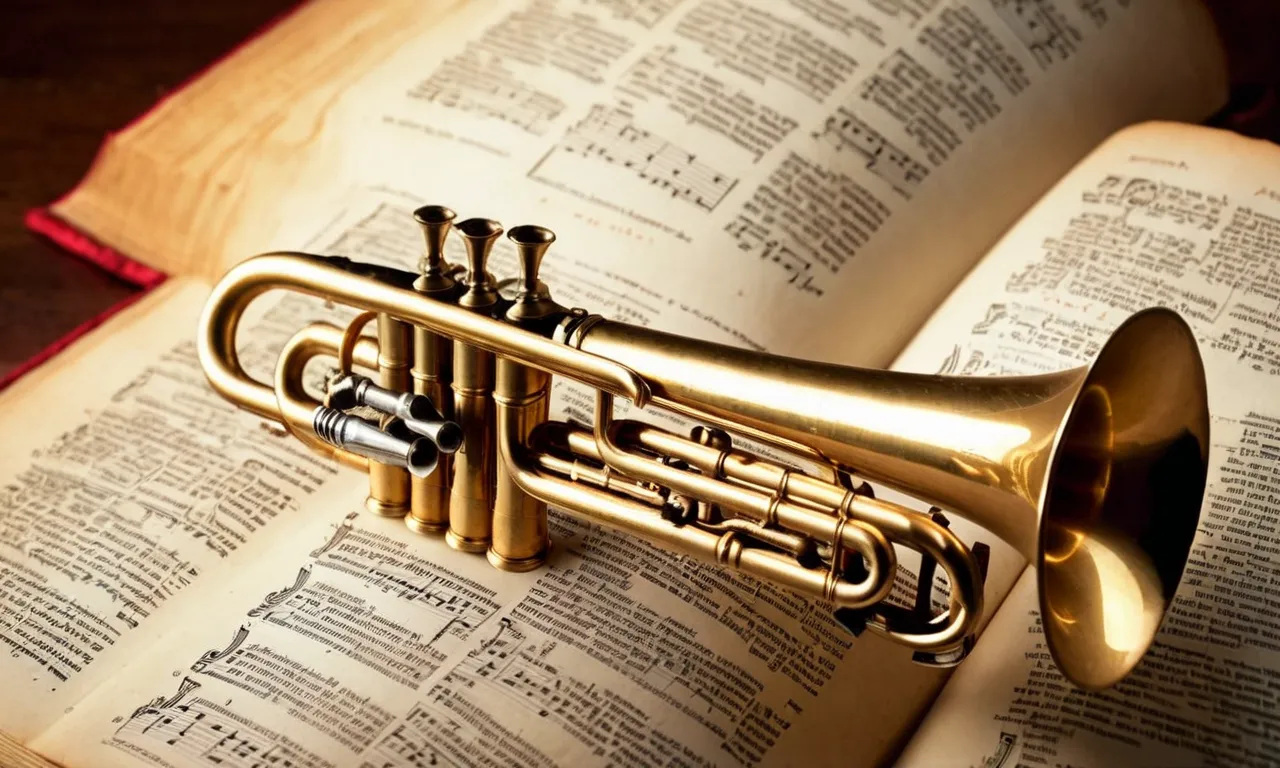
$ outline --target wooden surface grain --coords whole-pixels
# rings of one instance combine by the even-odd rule
[[[27,209],[48,204],[74,186],[89,166],[106,133],[119,129],[163,96],[270,20],[297,4],[297,0],[221,0],[211,3],[175,3],[170,0],[131,0],[125,4],[98,0],[4,0],[4,21],[0,28],[0,376],[76,326],[129,295],[134,289],[26,231],[22,219]]]
[[[7,768],[63,768],[60,764],[52,762],[40,755],[26,748],[16,740],[0,732],[0,766]]]

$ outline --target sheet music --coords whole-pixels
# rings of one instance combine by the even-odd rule
[[[713,211],[739,181],[699,160],[696,154],[635,124],[631,115],[622,110],[594,105],[587,117],[570,129],[565,135],[529,172],[529,178],[556,186],[566,185],[585,176],[591,179],[587,184],[597,189],[599,194],[605,194],[615,177],[610,171],[621,170],[633,175],[659,192],[707,211]],[[564,155],[572,155],[585,160],[605,163],[611,168],[595,169],[576,163],[561,164],[557,161]]]
[[[241,221],[227,241],[254,246],[224,259],[278,246],[345,253],[386,263],[414,264],[421,236],[402,214],[425,201],[449,204],[463,214],[551,225],[561,236],[547,264],[557,298],[624,319],[743,346],[860,363],[884,362],[1019,206],[1101,134],[1154,111],[1198,117],[1218,95],[1199,70],[1213,70],[1209,48],[1158,32],[1197,13],[1183,2],[1144,6],[1080,28],[1099,44],[1042,71],[983,2],[969,15],[927,0],[869,2],[850,26],[824,25],[829,14],[813,2],[542,0],[470,3],[338,99],[312,138],[364,175],[331,179],[317,194],[343,205],[313,206],[301,192],[271,213],[287,223],[270,236]],[[243,723],[236,736],[285,757],[289,739],[338,764],[385,740],[503,617],[512,617],[549,665],[590,687],[597,677],[627,705],[655,716],[632,744],[659,742],[664,754],[733,755],[738,762],[780,762],[799,743],[820,763],[850,758],[833,737],[857,721],[863,761],[891,754],[899,734],[878,724],[909,722],[943,679],[871,637],[843,647],[823,611],[733,579],[715,578],[678,558],[656,559],[632,599],[663,616],[694,616],[675,636],[681,653],[697,652],[688,669],[651,652],[640,675],[631,655],[600,660],[538,621],[527,578],[512,583],[481,561],[461,561],[398,529],[361,528],[405,545],[390,554],[370,535],[344,571],[333,552],[313,554],[360,504],[360,481],[344,474],[342,501],[329,488],[336,471],[277,428],[240,416],[204,387],[187,343],[202,296],[188,300],[184,315],[155,315],[169,342],[144,346],[141,331],[124,337],[105,370],[156,373],[135,387],[96,372],[76,371],[102,388],[92,403],[63,390],[54,433],[29,416],[17,422],[42,437],[5,459],[15,476],[68,434],[62,465],[82,463],[103,424],[118,435],[100,469],[112,483],[146,475],[123,512],[145,525],[170,525],[184,544],[162,574],[165,589],[183,594],[137,622],[121,642],[58,692],[28,685],[36,744],[49,754],[101,764],[200,763],[187,745],[213,746],[217,718]],[[883,95],[896,87],[883,63],[907,53],[938,83],[995,116],[968,129],[953,110],[942,117],[959,138],[937,162],[922,151],[922,120]],[[907,198],[852,145],[838,148],[820,134],[829,119],[848,113],[929,171]],[[262,377],[281,342],[307,320],[347,316],[317,302],[293,297],[265,302],[240,355]],[[1144,87],[1187,75],[1180,93],[1079,115],[1068,136],[1060,129],[1063,102],[1100,86],[1091,73],[1123,71]],[[553,150],[594,114],[627,116],[647,177],[620,163]],[[172,707],[195,706],[186,745],[167,745],[130,712],[176,695],[187,677],[201,686]],[[562,167],[553,184],[529,174],[548,155],[616,170],[618,184],[599,189]],[[950,203],[978,172],[1009,178],[978,217]],[[638,87],[641,71],[699,88],[701,100],[678,101]],[[102,510],[96,487],[68,494],[54,516],[94,516]],[[557,412],[589,415],[590,393],[560,385]],[[187,548],[221,562],[226,561],[183,584]],[[332,144],[331,126],[351,129],[353,112],[361,115],[360,148]],[[17,602],[5,621],[18,629],[43,616]],[[1013,94],[1014,78],[995,44],[1022,66],[1029,83]],[[1150,43],[1139,68],[1115,39]],[[107,586],[98,597],[116,612],[128,592]],[[892,685],[899,694],[885,704],[857,693]],[[603,598],[584,611],[589,621],[619,610]],[[1028,137],[996,128],[1000,119],[1027,121]],[[757,693],[722,696],[713,687],[721,679]],[[689,192],[675,195],[648,178],[681,179]],[[510,245],[502,241],[494,266],[512,274]],[[863,86],[880,74],[880,102],[862,98]],[[77,408],[127,415],[99,425]],[[452,721],[480,716],[459,697]],[[977,40],[972,50],[953,50],[967,34]],[[929,95],[928,89],[906,93],[908,106]],[[376,203],[350,191],[377,188]],[[60,593],[48,602],[84,607]],[[266,542],[275,522],[295,518]],[[822,653],[796,652],[816,639]],[[44,491],[6,500],[24,505]],[[710,657],[723,644],[732,658]]]
[[[1082,38],[1081,32],[1069,22],[1062,9],[1050,0],[993,0],[993,6],[1000,17],[1032,54],[1041,68],[1047,68],[1055,62],[1067,59],[1075,52]],[[1099,19],[1095,12],[1093,18]]]
[[[225,596],[200,623],[183,627],[154,650],[160,664],[137,663],[128,683],[93,705],[112,726],[100,735],[97,764],[191,766],[349,765],[397,715],[409,710],[415,692],[475,630],[484,626],[511,597],[515,579],[491,571],[483,559],[465,558],[446,566],[451,551],[439,540],[414,535],[398,520],[375,519],[355,511],[364,490],[356,485],[310,510],[315,519],[295,530],[295,540],[272,548],[273,559],[247,565],[245,575],[224,587]],[[132,710],[121,709],[133,699]]]
[[[1012,193],[969,208],[983,213],[960,220],[947,200],[976,177],[1041,190],[1091,144],[1142,114],[1092,116],[1096,132],[1063,129],[1109,80],[1080,74],[1113,67],[1129,76],[1152,65],[1164,43],[1151,38],[1140,62],[1102,43],[1085,48],[1095,37],[1140,35],[1161,25],[1138,15],[1169,14],[1168,22],[1196,13],[1188,6],[1066,2],[1009,3],[912,1],[848,4],[823,0],[701,0],[679,3],[540,0],[513,7],[497,3],[472,4],[449,40],[400,54],[376,79],[403,82],[402,72],[426,72],[435,94],[480,86],[503,104],[491,110],[412,98],[378,105],[377,114],[396,155],[364,164],[387,167],[381,182],[407,189],[414,181],[393,166],[427,167],[444,178],[483,177],[512,195],[539,202],[527,208],[594,222],[602,243],[615,246],[614,233],[652,239],[646,256],[718,294],[717,301],[800,306],[815,328],[913,312],[899,339],[855,352],[883,362],[1016,213]],[[1051,20],[1074,42],[1045,63],[1043,31]],[[557,60],[550,47],[569,33],[588,41],[572,63]],[[885,283],[854,307],[831,298],[855,291],[865,273]],[[506,51],[502,74],[486,69],[479,51]],[[905,273],[893,268],[900,252],[929,267]],[[555,105],[529,112],[534,94],[554,95]],[[1159,67],[1181,66],[1182,49]],[[1126,99],[1114,100],[1141,112],[1149,107]],[[478,62],[472,69],[453,71],[460,60]],[[892,309],[874,297],[899,297]],[[442,155],[452,170],[439,174]]]
[[[923,182],[930,170],[894,144],[881,133],[859,118],[847,108],[842,106],[824,124],[821,131],[814,133],[814,137],[827,142],[838,151],[848,151],[858,153],[866,159],[866,168],[890,184],[896,193],[910,199],[913,190]]]
[[[474,765],[489,759],[535,765],[607,765],[621,762],[713,764],[786,764],[782,737],[823,695],[840,697],[833,687],[841,660],[874,652],[859,648],[819,604],[793,597],[768,585],[698,566],[639,542],[559,518],[557,530],[560,554],[508,611],[470,638],[469,649],[423,688],[414,707],[372,744],[363,761],[367,766]],[[695,585],[705,581],[716,584],[711,591]],[[616,568],[618,562],[632,563],[632,571]],[[827,698],[848,716],[852,710]]]
[[[109,344],[81,369],[99,388],[61,392],[63,408],[29,412],[8,408],[0,523],[0,634],[8,659],[0,669],[0,685],[10,697],[34,702],[21,712],[7,712],[2,728],[19,735],[42,727],[121,663],[139,637],[146,637],[165,608],[241,549],[297,515],[305,499],[339,475],[339,471],[278,430],[264,429],[259,420],[236,409],[207,388],[190,338],[206,288],[184,284],[159,295],[176,305],[156,317],[169,325],[141,343],[122,335],[118,349]]]
[[[1272,714],[1279,702],[1270,685],[1280,666],[1273,581],[1278,577],[1275,516],[1280,507],[1280,481],[1274,469],[1280,452],[1280,324],[1280,262],[1273,244],[1280,238],[1280,195],[1274,184],[1280,153],[1271,145],[1179,126],[1154,124],[1123,134],[1088,160],[1034,210],[959,289],[900,362],[903,366],[983,375],[1050,370],[1091,359],[1116,323],[1146,306],[1175,307],[1192,326],[1206,362],[1212,420],[1209,483],[1189,564],[1154,647],[1128,680],[1108,692],[1086,693],[1068,684],[1052,665],[1042,634],[1034,572],[1025,573],[972,656],[950,681],[903,760],[904,765],[955,766],[1014,764],[1267,765],[1280,753],[1280,721]]]
[[[184,677],[176,692],[168,698],[160,697],[134,711],[115,733],[120,742],[131,744],[143,755],[154,749],[169,752],[176,758],[198,764],[224,766],[228,768],[301,768],[305,766],[331,768],[334,763],[297,744],[282,734],[248,723],[217,703],[197,695],[201,685],[189,677]]]

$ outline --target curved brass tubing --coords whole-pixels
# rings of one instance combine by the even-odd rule
[[[847,582],[833,571],[818,571],[800,567],[795,561],[774,556],[754,564],[764,568],[760,571],[740,569],[782,584],[805,594],[829,600],[838,606],[863,607],[883,600],[891,592],[897,557],[882,534],[858,520],[844,520],[783,501],[769,498],[751,489],[661,464],[623,448],[616,440],[616,426],[612,422],[613,396],[601,391],[597,396],[595,434],[597,447],[605,463],[635,479],[656,483],[677,493],[708,501],[756,522],[777,522],[779,526],[863,555],[868,572],[867,577],[858,583]],[[758,552],[747,548],[744,553]]]
[[[259,255],[235,266],[213,289],[200,319],[197,338],[197,355],[213,389],[231,402],[264,418],[278,419],[274,390],[251,378],[242,368],[235,346],[239,322],[252,300],[273,289],[296,291],[360,309],[379,312],[509,358],[536,369],[575,378],[586,385],[623,396],[642,408],[650,401],[647,384],[625,366],[412,291],[413,274],[399,270],[355,264],[349,260],[286,252]]]
[[[932,650],[954,646],[973,631],[976,619],[982,615],[983,597],[982,580],[967,547],[952,531],[932,521],[928,516],[848,490],[779,465],[734,451],[723,451],[688,440],[645,424],[623,421],[615,426],[626,442],[634,442],[655,453],[680,459],[711,477],[735,480],[753,487],[773,489],[779,498],[795,497],[812,503],[834,515],[846,511],[853,519],[861,521],[884,533],[891,542],[904,545],[927,554],[942,566],[952,587],[949,612],[925,628],[898,629],[900,625],[917,623],[915,619],[891,610],[894,606],[880,606],[878,610],[890,609],[889,613],[874,615],[867,621],[881,633],[916,648]]]
[[[770,581],[809,597],[830,600],[841,607],[863,608],[883,600],[891,587],[897,561],[892,550],[879,534],[856,522],[845,526],[849,543],[866,557],[868,576],[860,582],[833,581],[827,573],[803,568],[792,558],[769,550],[745,547],[738,540],[737,532],[714,533],[691,525],[676,525],[664,519],[654,507],[553,476],[540,466],[535,453],[519,442],[514,419],[500,414],[498,429],[499,457],[510,467],[513,479],[522,490],[548,504],[571,510],[587,520],[610,528],[641,537],[665,547],[675,547],[679,551],[709,563],[732,567],[743,573]]]

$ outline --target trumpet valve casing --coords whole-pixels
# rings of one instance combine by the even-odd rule
[[[534,429],[549,418],[549,374],[501,357],[497,363],[494,399],[497,419],[498,445],[492,538],[487,557],[492,565],[506,571],[529,571],[543,564],[549,549],[547,507],[545,503],[522,490],[512,474],[517,463],[508,455],[510,451],[525,450]],[[505,314],[506,321],[516,325],[535,324],[564,310],[553,302],[545,285],[538,280],[538,273],[543,257],[555,238],[554,233],[542,227],[526,225],[513,228],[507,235],[516,246],[521,272],[515,301]]]
[[[502,570],[522,572],[536,568],[544,562],[549,548],[547,504],[521,490],[512,474],[514,463],[507,460],[507,452],[525,449],[535,428],[546,421],[549,415],[550,375],[505,358],[500,358],[497,363],[495,397],[499,452],[497,467],[491,544],[486,555],[491,564]]]
[[[494,469],[496,463],[492,393],[495,374],[494,354],[455,339],[452,346],[453,370],[452,390],[455,420],[462,426],[463,445],[453,457],[454,467],[449,503],[449,517],[446,542],[455,549],[470,552],[485,552],[491,540]],[[496,285],[485,269],[489,254],[502,229],[498,222],[487,219],[467,219],[456,226],[467,247],[468,262],[463,294],[458,299],[459,306],[486,315],[495,312],[499,297]]]
[[[378,383],[386,389],[402,392],[408,390],[410,383],[410,332],[407,324],[381,312],[376,320],[379,345],[378,368]],[[400,467],[371,459],[369,470],[370,491],[366,503],[367,510],[377,515],[387,517],[402,517],[408,513],[410,504],[411,478],[409,472]]]
[[[452,418],[453,399],[450,387],[452,375],[452,341],[425,328],[413,326],[413,365],[410,373],[414,393],[428,397],[446,420]],[[458,287],[444,259],[444,245],[456,214],[444,206],[423,206],[414,211],[414,218],[423,230],[425,249],[420,264],[420,274],[414,283],[414,291],[440,301],[455,301],[458,294]],[[451,454],[442,451],[437,469],[429,476],[411,478],[410,509],[404,524],[420,533],[443,533],[448,529],[451,479],[453,472],[453,459]]]

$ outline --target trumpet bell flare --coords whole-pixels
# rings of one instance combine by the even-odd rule
[[[1049,478],[1044,487],[1037,562],[1042,626],[1052,657],[1066,676],[1081,688],[1100,690],[1118,683],[1137,665],[1152,643],[1177,588],[1196,533],[1208,469],[1209,418],[1204,370],[1193,332],[1175,312],[1155,308],[1134,315],[1116,331],[1091,366],[1075,404],[1067,414],[1051,459]]]

